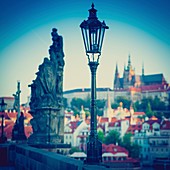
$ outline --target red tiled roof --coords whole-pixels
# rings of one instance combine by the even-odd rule
[[[10,125],[8,124],[15,123],[11,120],[5,119],[5,126]],[[0,124],[1,126],[1,121]]]
[[[4,127],[4,132],[7,138],[7,139],[11,139],[12,137],[12,132],[14,124],[14,122],[10,121],[12,122]],[[32,132],[33,131],[31,126],[25,126],[24,129],[26,137],[28,138]],[[1,136],[1,132],[0,130],[0,134]]]
[[[142,93],[143,92],[149,92],[158,91],[160,92],[163,91],[161,92],[166,91],[167,87],[166,85],[166,88],[164,88],[165,86],[161,84],[157,84],[155,85],[151,85],[141,86]]]
[[[143,112],[134,112],[133,116],[134,115],[145,115],[145,113]]]
[[[87,138],[89,136],[87,135],[78,135],[77,138],[79,137],[80,138]]]
[[[129,87],[129,91],[141,92],[141,88],[133,87]]]
[[[109,121],[109,118],[107,117],[101,117],[101,119],[99,119],[99,123],[104,123]]]
[[[149,119],[152,120],[157,120],[159,119],[154,116],[153,116]]]
[[[15,119],[15,121],[18,113],[16,112],[7,112],[8,117],[12,120],[13,119]]]
[[[10,119],[7,113],[5,112],[0,112],[0,118],[3,114],[4,116],[5,119]]]
[[[112,117],[111,120],[111,122],[113,122],[117,121],[117,118],[116,117]]]
[[[142,129],[142,125],[140,124],[136,124],[134,125],[130,125],[127,131],[127,133],[131,133],[134,134],[136,130],[140,131]]]
[[[154,123],[159,123],[160,125],[161,120],[154,120],[150,119],[144,122],[145,123],[149,123],[147,124],[152,125]]]
[[[118,120],[114,122],[110,122],[108,126],[109,127],[120,127],[121,125],[121,121],[123,120]]]
[[[81,121],[71,121],[73,122],[69,122],[69,126],[71,129],[73,133],[77,127],[83,122]]]
[[[161,123],[161,128],[159,129],[164,130],[170,130],[170,120],[164,120],[162,124]]]
[[[121,152],[126,153],[128,155],[129,154],[127,150],[124,148],[123,147],[112,144],[106,145],[107,144],[102,144],[102,153],[106,153],[107,152],[115,154]]]
[[[160,119],[154,120],[155,119],[150,119],[147,121],[143,122],[143,124],[146,123],[150,125],[150,130],[152,130],[152,126],[155,122],[156,123],[160,124],[161,122],[161,120]]]

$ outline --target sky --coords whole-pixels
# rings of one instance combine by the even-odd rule
[[[127,65],[129,54],[131,57],[132,67],[135,68],[135,74],[140,75],[142,71],[142,63],[144,63],[145,74],[154,74],[163,73],[166,80],[170,83],[170,6],[170,0],[103,0],[61,0],[25,0],[21,1],[15,0],[0,0],[0,88],[0,97],[11,96],[17,91],[17,81],[21,82],[21,103],[27,102],[27,98],[30,94],[30,89],[28,86],[36,77],[35,73],[38,71],[38,67],[43,61],[44,57],[49,57],[49,46],[52,44],[51,35],[52,28],[57,28],[59,35],[63,36],[65,57],[64,78],[64,82],[63,87],[64,91],[79,88],[86,88],[90,87],[91,77],[87,58],[85,54],[83,41],[80,29],[80,23],[88,18],[88,12],[93,2],[97,11],[98,20],[105,22],[110,28],[106,31],[102,49],[102,54],[100,58],[100,64],[97,71],[97,87],[108,87],[113,88],[113,83],[115,68],[117,62],[120,75],[122,76],[124,65]]]

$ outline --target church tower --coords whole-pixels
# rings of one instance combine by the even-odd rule
[[[142,76],[144,76],[144,62],[142,65]]]
[[[114,81],[114,90],[116,88],[120,88],[120,82],[119,78],[121,77],[119,77],[118,66],[116,62],[116,67]]]
[[[129,86],[133,86],[134,85],[134,81],[135,71],[136,70],[132,69],[131,60],[130,54],[128,57],[128,64],[126,69],[126,67],[124,68],[123,79],[123,88],[128,88]]]
[[[113,112],[113,108],[112,110],[111,105],[110,97],[109,90],[108,88],[107,95],[107,100],[105,104],[104,113],[103,117],[106,117],[110,119],[108,120],[111,120]]]

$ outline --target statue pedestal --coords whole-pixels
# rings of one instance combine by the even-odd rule
[[[45,107],[43,108],[38,108],[34,111],[31,111],[32,116],[33,114],[33,119],[31,120],[31,124],[33,129],[33,133],[28,139],[28,144],[54,144],[63,143],[64,129],[64,117],[61,113],[60,109],[56,108],[49,107]]]
[[[57,136],[57,134],[51,133],[50,134],[44,133],[35,133],[37,134],[33,134],[29,137],[28,142],[30,144],[56,144],[61,143],[61,141],[60,137]]]

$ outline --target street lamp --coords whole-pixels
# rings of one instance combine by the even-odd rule
[[[107,29],[110,27],[106,26],[105,21],[101,22],[99,21],[96,14],[97,10],[94,8],[94,4],[93,3],[90,10],[89,8],[89,15],[88,20],[84,20],[80,25],[80,26],[82,33],[85,48],[86,54],[88,58],[88,64],[90,68],[91,72],[91,112],[90,133],[89,140],[87,143],[87,157],[86,162],[89,164],[93,164],[100,163],[102,160],[102,143],[98,140],[97,129],[97,123],[96,102],[96,74],[97,68],[99,64],[99,58],[101,54],[102,45],[104,37],[105,29]]]

